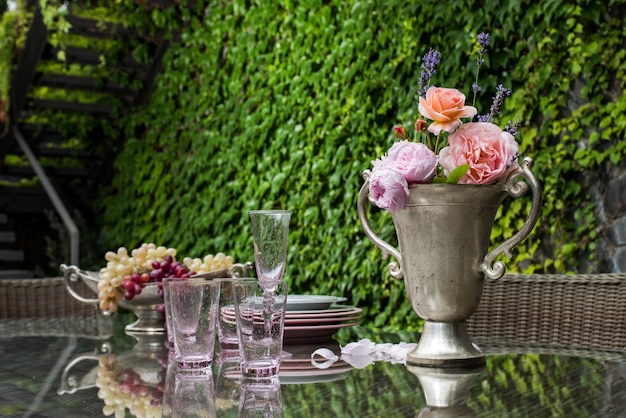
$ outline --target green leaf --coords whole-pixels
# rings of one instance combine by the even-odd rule
[[[469,166],[468,164],[464,164],[454,169],[450,174],[446,182],[448,184],[458,184],[459,180],[469,171]]]

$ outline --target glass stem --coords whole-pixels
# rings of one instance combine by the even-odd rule
[[[274,302],[273,292],[269,290],[264,290],[263,302],[263,306],[264,326],[266,335],[268,338],[271,334],[272,322],[272,314]]]

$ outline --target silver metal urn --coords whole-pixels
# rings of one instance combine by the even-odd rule
[[[389,271],[393,278],[403,279],[412,308],[425,322],[418,346],[407,358],[407,364],[431,367],[471,367],[485,365],[484,354],[472,344],[466,329],[465,322],[479,306],[485,277],[495,280],[503,276],[506,270],[503,262],[494,260],[501,254],[511,257],[510,250],[528,236],[539,217],[542,201],[540,184],[531,171],[532,160],[526,157],[501,185],[485,185],[418,184],[410,186],[410,194],[407,206],[402,210],[392,213],[399,249],[378,237],[372,228],[367,216],[367,207],[369,203],[369,170],[363,174],[365,181],[359,193],[357,208],[364,232],[373,243],[382,250],[385,258],[390,254],[398,261],[389,263]],[[521,229],[489,252],[491,230],[498,209],[507,196],[520,197],[526,193],[529,184],[532,192],[532,206],[529,215]]]

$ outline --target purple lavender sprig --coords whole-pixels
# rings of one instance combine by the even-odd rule
[[[427,89],[428,89],[430,80],[435,73],[436,75],[436,66],[440,63],[442,56],[438,51],[431,48],[424,56],[422,60],[420,77],[418,87],[418,93],[421,97],[425,97]]]
[[[499,84],[490,109],[490,113],[486,115],[478,115],[478,121],[483,122],[493,122],[495,116],[501,114],[501,108],[503,104],[505,97],[511,95],[511,90],[506,88],[501,84]]]
[[[479,51],[479,55],[476,62],[477,66],[476,77],[475,82],[472,86],[473,96],[473,105],[475,105],[477,93],[482,91],[482,86],[478,85],[479,76],[480,68],[484,62],[484,55],[487,51],[487,48],[490,44],[490,33],[483,33],[478,34]]]
[[[521,126],[521,122],[517,119],[515,123],[513,123],[509,120],[507,125],[504,130],[509,133],[515,137],[518,136],[519,132],[519,127]]]

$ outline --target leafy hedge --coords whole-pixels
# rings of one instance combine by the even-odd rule
[[[293,293],[309,292],[347,296],[352,304],[365,308],[369,326],[418,329],[420,324],[407,301],[403,284],[390,278],[379,250],[366,238],[357,217],[356,198],[362,182],[361,173],[393,143],[393,126],[402,123],[410,126],[418,115],[416,103],[421,57],[431,47],[443,53],[443,61],[432,83],[469,92],[475,76],[476,38],[480,32],[490,32],[492,43],[480,75],[483,92],[478,100],[479,113],[487,113],[497,83],[513,89],[498,123],[522,120],[519,139],[522,153],[535,159],[535,171],[545,189],[543,215],[530,238],[514,250],[514,259],[506,263],[510,271],[576,270],[580,257],[593,257],[596,221],[581,179],[620,162],[624,153],[624,43],[623,27],[626,9],[619,1],[509,1],[504,6],[498,1],[475,2],[407,1],[284,0],[280,1],[197,1],[189,10],[182,7],[183,19],[168,11],[154,11],[144,18],[161,27],[180,31],[180,39],[171,46],[149,105],[120,120],[130,138],[116,164],[113,186],[102,193],[102,251],[154,241],[178,248],[180,255],[199,256],[224,250],[241,262],[254,259],[248,209],[281,208],[293,210],[286,277]],[[492,234],[494,243],[502,241],[520,227],[529,211],[530,197],[506,202]],[[370,213],[374,228],[387,240],[395,240],[390,214],[373,208]]]

